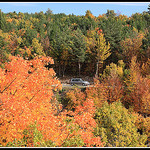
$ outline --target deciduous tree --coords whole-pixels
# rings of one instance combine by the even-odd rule
[[[50,102],[52,99],[53,91],[51,91],[61,87],[60,82],[56,79],[54,69],[47,70],[44,66],[47,62],[53,63],[53,60],[50,58],[40,57],[42,58],[36,58],[30,61],[24,60],[20,57],[11,57],[11,62],[5,65],[5,70],[0,70],[1,75],[0,76],[0,88],[1,110],[0,112],[1,120],[0,124],[1,128],[1,143],[4,147],[8,142],[12,142],[15,138],[19,140],[22,138],[24,129],[29,125],[37,121],[38,126],[38,130],[42,132],[44,138],[51,139],[56,138],[55,135],[57,135],[56,130],[54,136],[50,138],[50,132],[53,133],[57,125],[54,120],[58,117],[54,117],[55,109]],[[52,130],[48,133],[50,125]],[[47,124],[49,126],[44,126]]]
[[[101,136],[103,142],[104,140],[105,142],[105,146],[108,147],[146,147],[145,143],[147,139],[147,136],[145,135],[140,135],[137,131],[137,127],[135,126],[136,118],[136,117],[129,113],[127,109],[123,106],[121,102],[115,102],[111,104],[108,104],[106,101],[103,105],[103,107],[98,109],[97,110],[95,118],[97,123],[98,123],[98,126],[95,131],[95,134]]]

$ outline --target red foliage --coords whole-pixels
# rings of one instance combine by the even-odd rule
[[[117,77],[110,77],[112,76],[109,77],[105,79],[100,83],[99,80],[95,79],[94,80],[94,87],[90,87],[86,89],[87,96],[88,98],[92,98],[94,101],[96,107],[102,107],[102,105],[106,100],[109,104],[110,103],[121,100],[123,96],[123,87],[122,83],[119,78],[119,77],[115,76]]]
[[[101,29],[97,31],[99,35],[102,33],[102,29]]]
[[[150,79],[146,78],[142,78],[141,75],[136,82],[134,86],[134,88],[132,92],[131,92],[128,101],[129,99],[134,107],[135,112],[138,112],[142,114],[146,114],[146,115],[150,114]]]

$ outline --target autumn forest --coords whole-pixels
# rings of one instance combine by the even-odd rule
[[[67,15],[63,13],[55,14],[49,9],[45,12],[31,13],[13,12],[5,13],[0,10],[0,147],[150,147],[150,5],[148,5],[147,10],[142,13],[136,13],[128,17],[110,10],[103,14],[101,14],[97,17],[93,15],[91,11],[87,10],[84,15],[79,16],[72,14]],[[87,76],[93,79],[93,86],[86,87],[82,89],[77,86],[68,89],[64,89],[60,80],[66,76],[75,77],[82,77]]]

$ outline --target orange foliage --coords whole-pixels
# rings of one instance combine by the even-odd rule
[[[66,113],[73,118],[73,122],[72,122],[74,125],[79,126],[78,135],[80,135],[82,140],[83,140],[85,144],[84,146],[98,146],[102,147],[103,146],[103,142],[102,144],[100,137],[94,137],[93,130],[94,132],[94,129],[97,125],[93,117],[95,117],[94,116],[96,109],[94,105],[93,99],[86,98],[86,97],[85,93],[81,92],[81,90],[77,88],[73,89],[75,90],[71,90],[66,93],[66,97],[68,100],[68,105],[69,111]],[[70,111],[73,107],[74,111]],[[75,136],[75,132],[74,134],[71,136]]]
[[[133,57],[130,64],[130,74],[126,77],[128,78],[124,81],[126,85],[126,92],[123,103],[128,103],[128,105],[133,106],[135,111],[140,113],[143,114],[150,114],[150,79],[147,77],[142,77],[141,72],[140,66],[138,62],[137,64],[136,57]]]
[[[54,111],[50,102],[52,98],[53,94],[52,90],[54,89],[61,88],[60,81],[56,80],[55,73],[52,69],[49,72],[44,66],[47,62],[53,63],[53,59],[44,57],[32,59],[31,61],[23,60],[23,58],[11,56],[11,63],[7,63],[5,66],[5,70],[0,69],[0,89],[1,109],[0,114],[1,118],[0,122],[1,126],[1,140],[0,142],[4,144],[11,141],[15,138],[19,139],[22,138],[22,132],[29,124],[33,124],[35,120],[40,124],[39,129],[42,131],[46,138],[55,138],[47,135],[46,131],[51,127],[56,128],[57,125],[54,120],[53,123],[51,121],[56,119],[53,115]],[[52,130],[51,133],[57,132]],[[51,85],[56,85],[54,87]]]
[[[56,75],[53,69],[48,69],[44,67],[47,63],[54,63],[52,59],[48,57],[40,56],[36,57],[32,60],[25,60],[20,57],[10,56],[10,62],[5,64],[5,68],[4,70],[0,68],[0,132],[0,136],[1,134],[0,144],[5,147],[8,142],[12,142],[15,140],[19,140],[23,139],[24,133],[23,135],[24,130],[29,129],[28,127],[36,122],[37,130],[43,135],[42,140],[47,141],[52,141],[57,146],[61,146],[66,139],[76,137],[77,134],[84,142],[84,146],[104,146],[99,137],[94,137],[93,130],[95,126],[96,128],[96,123],[93,117],[95,110],[93,101],[90,99],[85,100],[83,103],[76,106],[74,112],[61,111],[62,108],[60,104],[57,108],[56,106],[58,105],[56,100],[54,97],[53,90],[61,89],[61,85],[59,80],[57,80]],[[34,136],[27,139],[27,146],[34,147],[33,140]],[[67,118],[71,118],[73,122],[68,124],[66,120]],[[72,125],[79,126],[77,131]],[[73,118],[68,116],[69,113],[73,114]],[[70,133],[70,128],[71,126],[74,131]],[[30,135],[33,135],[33,131],[30,129]],[[57,111],[59,107],[59,114]]]
[[[103,103],[108,100],[106,98],[104,95],[105,91],[105,87],[101,84],[100,84],[99,80],[98,80],[94,78],[94,87],[90,87],[86,88],[87,97],[91,99],[93,99],[94,102],[96,107],[100,107],[98,108],[102,107]]]
[[[24,35],[26,31],[24,29],[20,29],[18,33],[20,37],[21,36],[25,36]]]
[[[130,95],[131,100],[132,98],[134,109],[135,111],[143,114],[150,114],[150,79],[146,78],[142,78],[140,75],[140,77],[136,82],[134,86],[134,90],[133,91]]]
[[[140,55],[140,51],[142,44],[142,40],[144,36],[142,35],[144,34],[136,33],[135,37],[126,38],[125,40],[121,41],[121,43],[120,43],[122,47],[123,51],[123,54],[125,55],[126,61],[127,59],[129,63],[130,62],[132,57]],[[136,29],[135,32],[137,32]]]
[[[44,25],[43,23],[44,29],[46,27],[45,23]]]
[[[81,138],[83,139],[85,144],[87,145],[84,145],[88,147],[93,146],[98,146],[102,147],[103,146],[103,142],[102,144],[100,137],[94,137],[94,134],[91,132],[93,132],[93,128],[96,127],[96,123],[94,119],[92,119],[92,118],[88,112],[86,113],[81,114],[83,115],[76,115],[78,116],[75,118],[77,123],[79,124],[81,128],[83,128],[82,132],[79,134],[81,134]],[[76,119],[77,117],[78,119]]]
[[[68,103],[67,108],[69,109],[74,108],[79,105],[82,105],[85,99],[85,94],[83,92],[82,93],[80,89],[76,88],[74,90],[70,90],[70,91],[66,93],[66,98],[68,99]]]
[[[143,63],[141,68],[141,72],[143,76],[150,76],[150,58],[148,58],[148,60],[144,63]]]
[[[10,18],[9,19],[8,17],[7,22],[12,22],[14,20]]]
[[[98,19],[103,18],[103,17],[104,16],[100,15],[99,14]]]
[[[87,9],[85,17],[92,17],[90,18],[95,19],[96,22],[96,19],[94,15],[88,10]]]
[[[37,32],[37,38],[41,37],[40,36],[39,32],[38,34]]]
[[[79,125],[80,129],[78,132],[79,135],[81,135],[81,140],[82,138],[85,144],[84,146],[90,147],[92,146],[103,147],[103,144],[105,144],[101,142],[101,138],[98,136],[99,137],[94,137],[93,130],[94,132],[94,129],[97,125],[93,117],[94,117],[94,112],[95,114],[96,109],[94,105],[94,103],[92,99],[87,99],[89,98],[85,99],[83,103],[78,105],[75,107],[75,111],[74,112],[70,111],[67,113],[69,114],[73,116],[74,116],[74,124],[75,124]]]

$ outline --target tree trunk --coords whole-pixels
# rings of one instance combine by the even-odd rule
[[[81,65],[80,62],[78,62],[79,68],[79,78],[80,76]]]
[[[99,66],[99,62],[97,62],[96,65],[96,74],[95,74],[98,78],[98,72]]]
[[[59,63],[59,71],[58,69],[59,73],[59,77],[61,74],[61,65]]]
[[[64,78],[66,67],[65,63],[62,68],[62,75]]]

